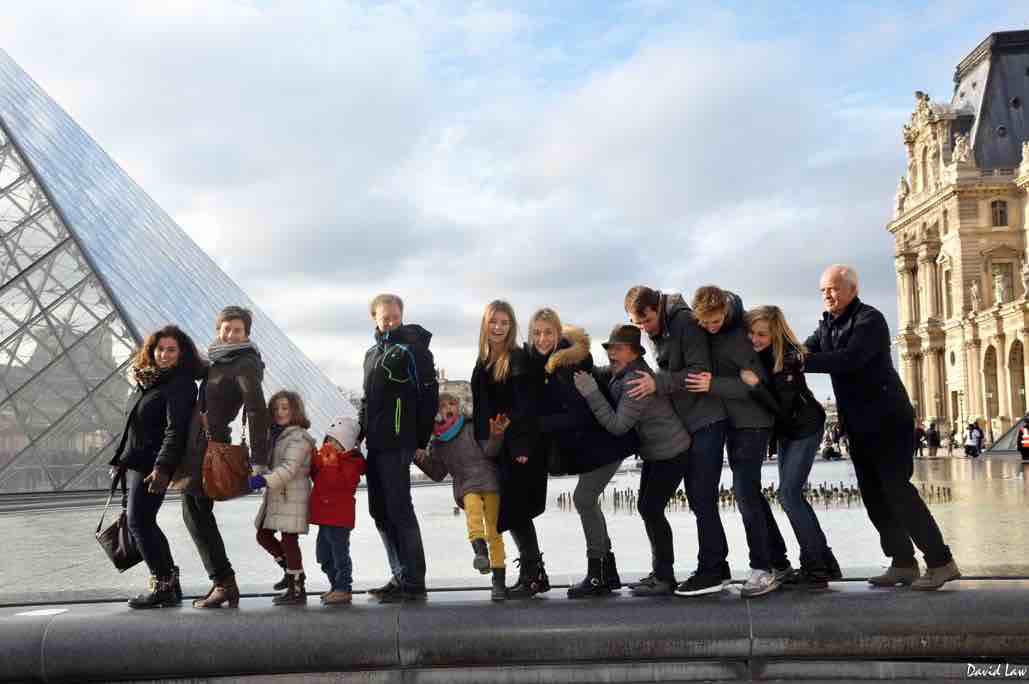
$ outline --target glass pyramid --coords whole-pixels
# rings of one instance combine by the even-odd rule
[[[284,387],[298,390],[304,398],[316,433],[320,433],[335,416],[355,414],[344,395],[134,181],[15,62],[0,49],[0,494],[107,488],[107,463],[122,431],[124,406],[131,391],[128,375],[131,356],[146,334],[168,323],[177,323],[203,348],[212,340],[215,315],[225,304],[245,305],[254,312],[253,337],[266,361],[265,395]]]

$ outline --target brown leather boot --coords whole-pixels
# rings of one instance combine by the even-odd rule
[[[238,607],[240,598],[239,590],[234,575],[230,575],[229,577],[221,581],[215,583],[206,596],[202,599],[196,599],[193,603],[193,608],[206,609],[211,609],[220,608],[227,603],[229,607],[234,608]]]

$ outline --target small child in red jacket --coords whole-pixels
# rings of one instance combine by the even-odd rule
[[[360,429],[357,420],[345,417],[337,419],[328,427],[323,445],[314,455],[311,465],[311,475],[314,484],[310,496],[310,523],[319,525],[316,549],[317,560],[330,581],[330,591],[321,596],[322,603],[330,605],[350,604],[352,600],[352,564],[350,554],[350,534],[355,525],[355,497],[360,478],[366,471],[366,463],[357,446]]]

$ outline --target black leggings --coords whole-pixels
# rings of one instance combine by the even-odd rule
[[[173,560],[167,539],[157,524],[157,515],[165,497],[164,493],[152,494],[147,491],[147,484],[143,482],[147,475],[134,470],[128,469],[125,474],[128,491],[128,502],[127,515],[129,529],[143,558],[152,574],[160,578],[170,577],[173,569]]]
[[[533,521],[529,520],[528,522],[521,526],[509,530],[512,537],[519,552],[520,558],[523,562],[538,560],[541,556],[536,530]]]

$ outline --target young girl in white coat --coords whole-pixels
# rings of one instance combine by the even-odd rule
[[[309,470],[315,442],[307,430],[310,426],[301,397],[296,392],[280,391],[271,397],[268,406],[271,419],[270,442],[271,458],[269,463],[270,471],[250,478],[250,490],[265,488],[263,501],[255,519],[258,543],[269,552],[286,571],[285,578],[275,587],[286,591],[273,599],[274,605],[288,605],[306,602],[305,577],[297,535],[307,534],[310,490]],[[281,532],[281,540],[276,538],[275,531]]]

